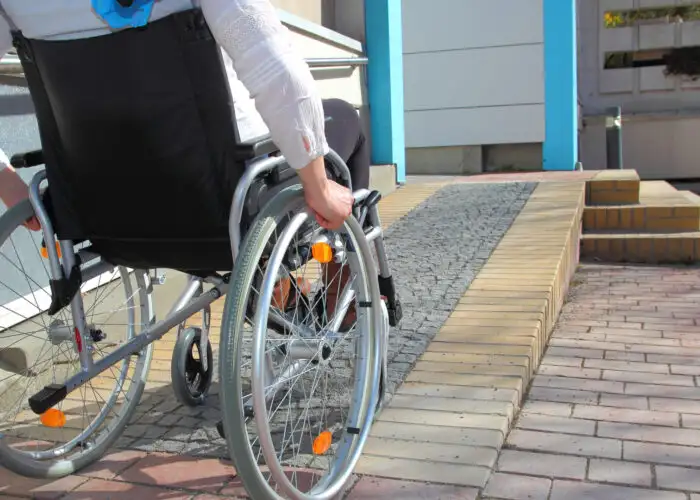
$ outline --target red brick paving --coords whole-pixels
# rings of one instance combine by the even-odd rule
[[[212,493],[218,493],[223,486],[235,478],[235,470],[230,464],[218,459],[209,459],[161,453],[148,455],[114,478],[120,481],[142,484],[151,484],[173,489]]]
[[[396,500],[473,500],[477,498],[478,490],[471,488],[432,484],[418,483],[386,479],[363,477],[355,486],[346,500],[377,500],[389,498]]]
[[[699,500],[700,489],[700,353],[700,267],[629,267],[586,264],[580,267],[571,299],[564,307],[523,409],[498,461],[497,470],[484,492],[487,497],[538,500],[617,499],[658,500]]]

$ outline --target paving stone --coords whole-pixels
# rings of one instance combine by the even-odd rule
[[[625,409],[602,406],[596,406],[576,405],[573,412],[573,417],[610,422],[625,422],[664,426],[679,427],[679,417],[677,413],[636,410],[632,409]]]
[[[693,377],[682,375],[669,375],[654,373],[647,373],[636,371],[624,371],[604,370],[602,379],[636,383],[644,383],[662,385],[675,385],[692,387],[695,386]]]
[[[608,483],[615,483],[634,486],[652,486],[652,473],[650,465],[620,461],[592,459],[590,459],[588,478],[593,481]]]
[[[596,424],[595,420],[584,420],[580,418],[571,418],[536,414],[523,411],[517,421],[517,427],[521,429],[569,434],[594,435]]]
[[[648,398],[641,396],[631,396],[616,394],[601,394],[599,400],[599,405],[602,406],[643,410],[649,410],[649,402]]]
[[[415,424],[399,424],[391,422],[385,422],[377,421],[372,428],[370,436],[413,441],[490,447],[495,449],[499,449],[504,439],[503,433],[497,430],[451,427],[438,427]]]
[[[384,410],[377,419],[382,422],[404,423],[430,426],[440,426],[470,428],[487,429],[499,431],[506,435],[509,421],[507,417],[502,415],[490,415],[478,414],[458,413],[438,411],[413,410],[402,408],[395,408],[391,407]]]
[[[110,500],[147,500],[166,497],[170,500],[189,500],[193,495],[181,492],[175,492],[151,486],[147,486],[116,481],[110,481],[99,479],[92,479],[63,498],[70,500],[90,500],[96,498],[107,498]]]
[[[662,466],[656,466],[656,478],[658,486],[662,488],[686,491],[700,492],[700,475],[696,469]]]
[[[668,374],[669,372],[668,364],[644,363],[625,361],[620,361],[604,359],[586,359],[584,362],[584,367],[591,368],[596,368],[608,370],[644,372],[651,373]]]
[[[682,425],[683,427],[700,429],[700,415],[682,414],[681,417]]]
[[[653,463],[679,465],[685,465],[695,467],[700,467],[700,450],[696,447],[639,442],[625,441],[623,447],[623,458],[626,460]]]
[[[17,475],[7,469],[0,467],[0,495],[28,497],[44,500],[53,500],[61,497],[78,487],[89,479],[88,477],[70,476],[55,480],[41,480]]]
[[[441,462],[488,467],[492,467],[496,461],[497,451],[493,448],[467,446],[442,443],[433,443],[377,438],[372,438],[367,441],[363,454],[369,455],[398,458],[414,459],[418,458],[434,462]]]
[[[470,400],[489,400],[510,402],[514,404],[518,401],[518,391],[510,389],[458,386],[448,386],[437,384],[430,384],[406,382],[398,389],[397,393],[418,396],[453,398],[458,398]]]
[[[356,473],[396,479],[431,482],[475,487],[480,488],[485,485],[490,472],[489,468],[423,461],[370,456],[363,456],[360,460],[356,469]]]
[[[216,493],[223,483],[229,480],[235,475],[235,471],[231,465],[216,459],[200,459],[173,454],[152,454],[140,460],[117,476],[115,480],[160,486],[164,487]]]
[[[565,417],[571,416],[573,409],[573,404],[542,401],[534,400],[530,400],[523,404],[522,413],[538,414]]]
[[[532,453],[513,450],[503,450],[498,459],[498,471],[503,472],[516,473],[554,478],[584,479],[586,474],[586,469],[587,461],[585,458],[541,453]]]
[[[674,492],[665,492],[656,490],[617,486],[583,482],[577,482],[561,480],[555,480],[552,489],[550,500],[627,500],[631,499],[640,500],[686,500],[685,494]]]
[[[618,440],[595,437],[532,431],[517,429],[510,432],[508,439],[508,445],[517,449],[596,457],[611,458],[622,458],[622,443]]]
[[[446,485],[429,484],[369,477],[363,477],[355,486],[348,496],[346,500],[379,500],[387,498],[406,500],[476,500],[478,493],[478,489]]]
[[[700,446],[700,430],[664,427],[626,423],[599,422],[597,436],[629,440],[695,446]]]
[[[553,402],[568,403],[596,404],[598,400],[598,393],[590,391],[581,391],[570,389],[565,389],[542,387],[531,387],[528,397],[532,400]]]
[[[649,398],[650,409],[657,411],[670,411],[682,413],[700,414],[700,399],[696,400],[664,398],[653,398]]]
[[[517,475],[513,474],[495,473],[490,479],[488,484],[484,491],[484,495],[501,499],[516,500],[547,500],[552,482],[548,479]]]
[[[125,450],[123,451],[117,451],[107,454],[93,464],[80,471],[78,475],[101,479],[111,479],[131,466],[138,461],[147,455],[143,452],[132,450]]]
[[[513,412],[513,403],[502,401],[490,401],[467,399],[432,397],[424,397],[401,394],[396,394],[391,401],[391,407],[398,409],[402,408],[409,409],[443,411],[451,412],[474,413],[481,413],[507,416],[512,418]]]
[[[621,382],[581,379],[582,378],[554,377],[538,375],[533,380],[533,386],[565,389],[594,392],[620,393],[624,393],[624,384]]]

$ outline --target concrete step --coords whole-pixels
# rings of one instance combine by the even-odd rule
[[[679,191],[679,193],[692,203],[695,204],[700,205],[700,195],[699,195],[692,191],[686,190],[682,190],[684,191]]]
[[[583,217],[584,231],[616,231],[633,232],[668,233],[700,230],[700,197],[692,193],[679,191],[666,181],[644,181],[639,184],[639,202],[635,204],[603,205],[586,206]]]
[[[598,172],[594,177],[588,180],[586,188],[586,204],[591,206],[598,205],[620,205],[639,204],[640,184],[640,178],[636,171],[632,170],[607,170]]]
[[[700,262],[700,231],[690,231],[686,232],[654,233],[595,232],[582,235],[581,244],[581,259],[598,259],[605,262],[619,262],[657,264],[666,263],[670,264],[691,263]]]
[[[588,207],[584,209],[583,223],[584,231],[600,231],[621,230],[635,232],[665,232],[700,231],[700,204],[694,205],[689,204],[683,205],[649,205],[637,204],[635,205],[611,206],[598,206]]]

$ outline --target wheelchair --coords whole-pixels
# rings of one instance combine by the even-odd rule
[[[387,260],[378,210],[379,192],[355,191],[353,213],[338,232],[324,230],[307,211],[297,177],[269,139],[241,141],[228,88],[225,59],[197,9],[168,16],[141,29],[131,29],[96,38],[66,41],[40,41],[13,34],[35,108],[43,149],[13,156],[14,168],[41,167],[30,183],[30,197],[0,216],[1,293],[0,330],[0,464],[18,474],[38,478],[59,478],[79,471],[103,456],[136,417],[152,363],[168,363],[154,357],[154,342],[177,330],[171,367],[173,389],[181,403],[198,406],[206,398],[215,370],[210,337],[211,304],[224,300],[218,362],[222,420],[231,459],[250,496],[255,499],[331,499],[349,482],[386,389],[388,333],[403,315]],[[161,268],[184,272],[189,280],[166,317],[156,320],[153,299]],[[332,264],[348,274],[332,315],[323,299],[340,278],[325,275]],[[326,158],[327,174],[351,188],[348,166],[332,151]],[[42,229],[33,233],[22,224],[35,215]],[[349,328],[340,327],[352,307],[357,318]],[[192,317],[199,326],[183,326]]]

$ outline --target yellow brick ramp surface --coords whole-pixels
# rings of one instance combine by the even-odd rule
[[[379,209],[383,227],[388,227],[406,215],[440,189],[447,183],[427,183],[425,184],[407,185],[383,198],[379,204]],[[167,334],[160,340],[155,343],[153,360],[149,374],[147,389],[156,389],[170,385],[171,380],[170,363],[175,342],[175,330]],[[225,297],[212,304],[212,311],[210,339],[214,348],[218,348],[219,336]],[[201,324],[201,319],[199,315],[195,315],[188,320],[188,324],[196,326]],[[314,273],[310,271],[305,277],[309,277]],[[148,399],[148,393],[145,393],[143,399]]]
[[[481,488],[485,485],[532,375],[538,364],[568,289],[568,284],[577,264],[581,221],[585,190],[584,182],[552,183],[540,184],[452,314],[390,403],[378,417],[364,455],[357,468],[357,473],[393,478],[456,484]]]

